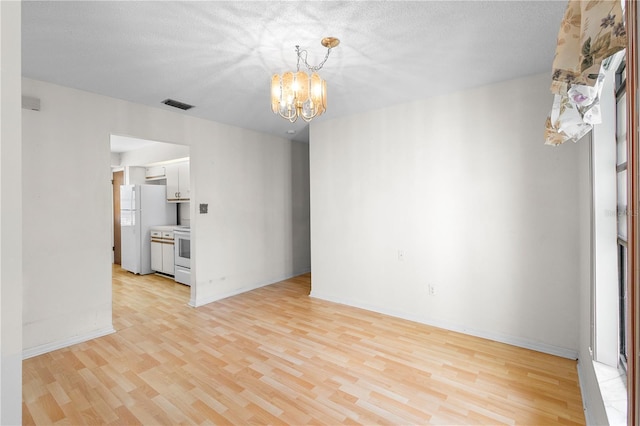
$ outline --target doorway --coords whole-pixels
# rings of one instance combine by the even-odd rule
[[[152,262],[152,256],[157,254],[157,244],[152,244],[151,233],[151,226],[163,225],[166,231],[172,231],[175,226],[190,227],[191,218],[190,199],[190,187],[189,146],[117,135],[110,136],[111,157],[113,212],[113,259],[114,271],[122,271],[132,273],[132,278],[142,277],[149,273],[163,276],[156,280],[170,286],[176,285],[183,286],[182,281],[177,282],[171,272],[163,267],[157,272],[158,262]],[[162,239],[162,263],[167,263],[167,259],[173,259],[167,251],[169,237]],[[121,188],[126,188],[128,194],[137,194],[127,198],[127,203],[121,200],[122,193]],[[181,194],[178,201],[168,192]],[[179,189],[173,189],[177,179],[181,184]],[[170,215],[160,212],[171,211]],[[133,217],[138,218],[132,222]]]

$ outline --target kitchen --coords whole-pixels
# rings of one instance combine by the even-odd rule
[[[111,140],[113,184],[113,263],[121,265],[122,269],[138,275],[155,274],[191,287],[190,171],[189,148],[185,146],[112,135]]]

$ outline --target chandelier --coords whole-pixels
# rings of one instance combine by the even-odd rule
[[[326,83],[317,73],[328,59],[331,49],[339,45],[339,39],[332,37],[322,38],[321,44],[328,49],[324,59],[318,66],[310,66],[307,61],[307,52],[296,45],[297,63],[297,72],[286,72],[282,75],[276,74],[272,77],[271,88],[271,103],[272,111],[293,123],[299,117],[308,122],[320,115],[326,110]],[[308,71],[300,71],[301,59]]]

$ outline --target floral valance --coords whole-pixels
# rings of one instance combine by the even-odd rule
[[[605,59],[625,48],[627,42],[621,0],[598,0],[590,1],[570,0],[568,4],[561,24],[553,66],[551,90],[554,95],[554,100],[551,112],[546,120],[545,143],[549,145],[558,145],[568,140],[577,141],[589,131],[593,125],[601,122],[599,100],[604,74],[602,64]]]

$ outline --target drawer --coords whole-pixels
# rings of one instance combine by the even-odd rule
[[[162,234],[162,238],[167,239],[172,239],[174,238],[173,233],[172,231],[163,231]]]
[[[151,230],[151,237],[154,238],[162,238],[162,234],[163,234],[161,231]]]
[[[190,269],[179,266],[175,266],[175,272],[174,279],[175,281],[186,285],[191,286],[191,284]]]

